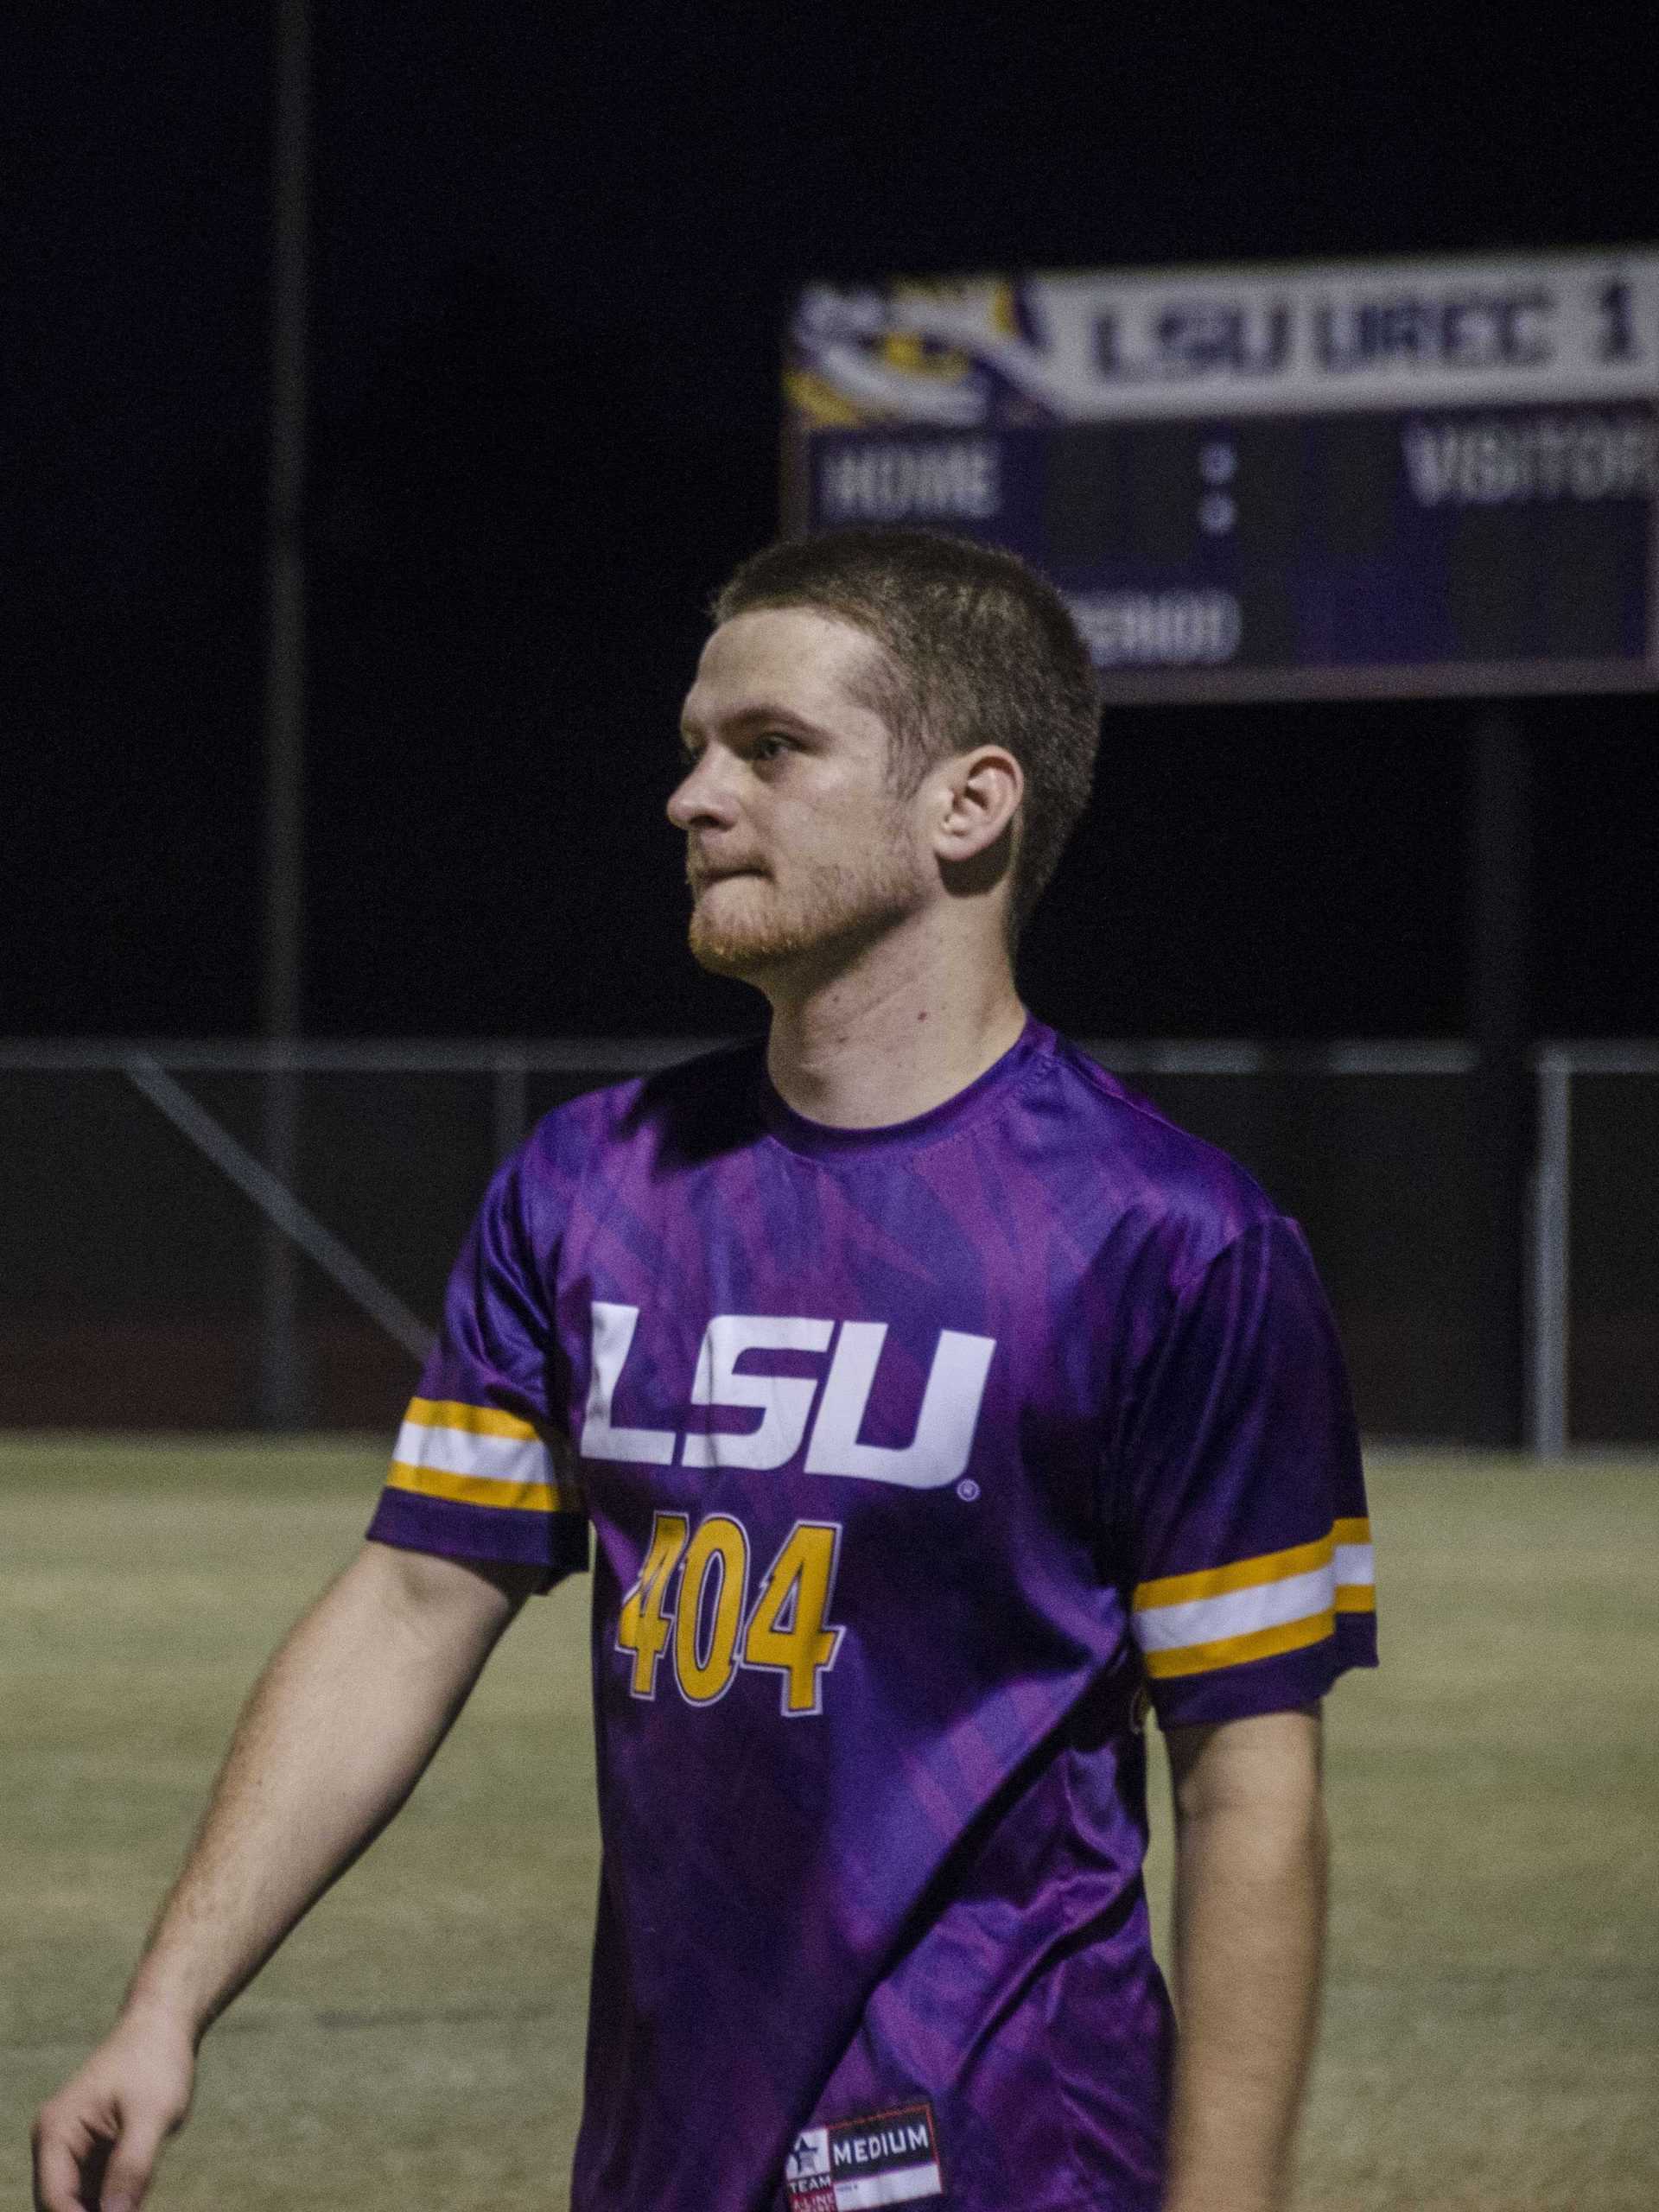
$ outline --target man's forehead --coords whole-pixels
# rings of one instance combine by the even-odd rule
[[[834,721],[852,711],[868,715],[868,681],[880,649],[868,634],[849,623],[808,607],[754,609],[735,616],[715,629],[705,645],[681,718],[688,728],[734,720],[772,708],[794,712],[807,721]]]

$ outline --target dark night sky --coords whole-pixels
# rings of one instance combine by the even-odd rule
[[[308,1027],[325,1033],[701,1032],[756,1026],[759,1001],[699,976],[684,953],[677,841],[663,819],[671,723],[713,586],[776,525],[777,328],[787,289],[802,276],[1605,244],[1653,237],[1655,163],[1633,14],[1338,11],[1044,9],[457,5],[317,0]],[[270,31],[262,5],[65,6],[14,24],[5,92],[5,592],[10,630],[0,689],[8,798],[0,1033],[240,1033],[257,1026]],[[1135,710],[1109,718],[1095,813],[1032,937],[1027,993],[1041,1013],[1084,1034],[1449,1034],[1462,1027],[1463,804],[1468,704]],[[1527,703],[1538,785],[1538,1029],[1578,1035],[1659,1031],[1653,700]]]

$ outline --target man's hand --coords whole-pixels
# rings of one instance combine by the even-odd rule
[[[189,2107],[195,2069],[195,2051],[186,2029],[164,2013],[127,2013],[74,2075],[41,2108],[33,2130],[35,2212],[136,2212],[148,2189],[162,2143],[183,2123]]]

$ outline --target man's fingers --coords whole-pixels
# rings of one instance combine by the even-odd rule
[[[84,2128],[71,2128],[44,2113],[35,2126],[34,2143],[34,2186],[35,2212],[83,2212],[86,2202],[80,2193],[82,2163],[92,2148],[92,2139]]]
[[[92,2120],[44,2107],[36,2122],[34,2139],[35,2212],[137,2212],[147,2192],[162,2143],[181,2121],[183,2109],[174,2110],[164,2101],[147,2101],[136,2107],[104,2103]]]
[[[145,2113],[125,2119],[120,2135],[111,2152],[99,2202],[100,2212],[137,2212],[148,2189],[163,2139],[175,2124]]]
[[[155,2163],[162,2155],[162,2145],[179,2125],[184,2114],[149,2105],[147,2109],[122,2113],[122,2129],[108,2159],[108,2169],[104,2174],[104,2191],[98,2200],[100,2212],[137,2212],[155,2172]]]

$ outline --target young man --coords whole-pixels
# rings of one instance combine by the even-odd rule
[[[1365,1506],[1348,1395],[1327,1312],[1298,1233],[1228,1159],[1175,1130],[1021,1007],[1010,951],[1087,798],[1098,727],[1092,673],[1059,599],[1011,557],[918,532],[861,532],[772,548],[728,585],[684,709],[685,773],[668,810],[686,837],[693,953],[769,999],[769,1037],[557,1109],[496,1176],[449,1287],[444,1323],[362,1555],[288,1639],[250,1704],[198,1846],[143,1960],[118,2025],[38,2123],[39,2203],[63,2212],[106,2154],[103,2209],[133,2203],[188,2100],[196,2042],[305,1910],[403,1802],[521,1599],[594,1558],[594,1656],[604,1859],[575,2204],[583,2212],[834,2212],[910,2202],[962,2212],[1261,2212],[1284,2203],[1290,2141],[1313,2031],[1324,1907],[1319,1700],[1343,1668],[1374,1659]],[[1177,1785],[1179,2044],[1147,1937],[1143,1720],[1148,1697],[1168,1735]]]

